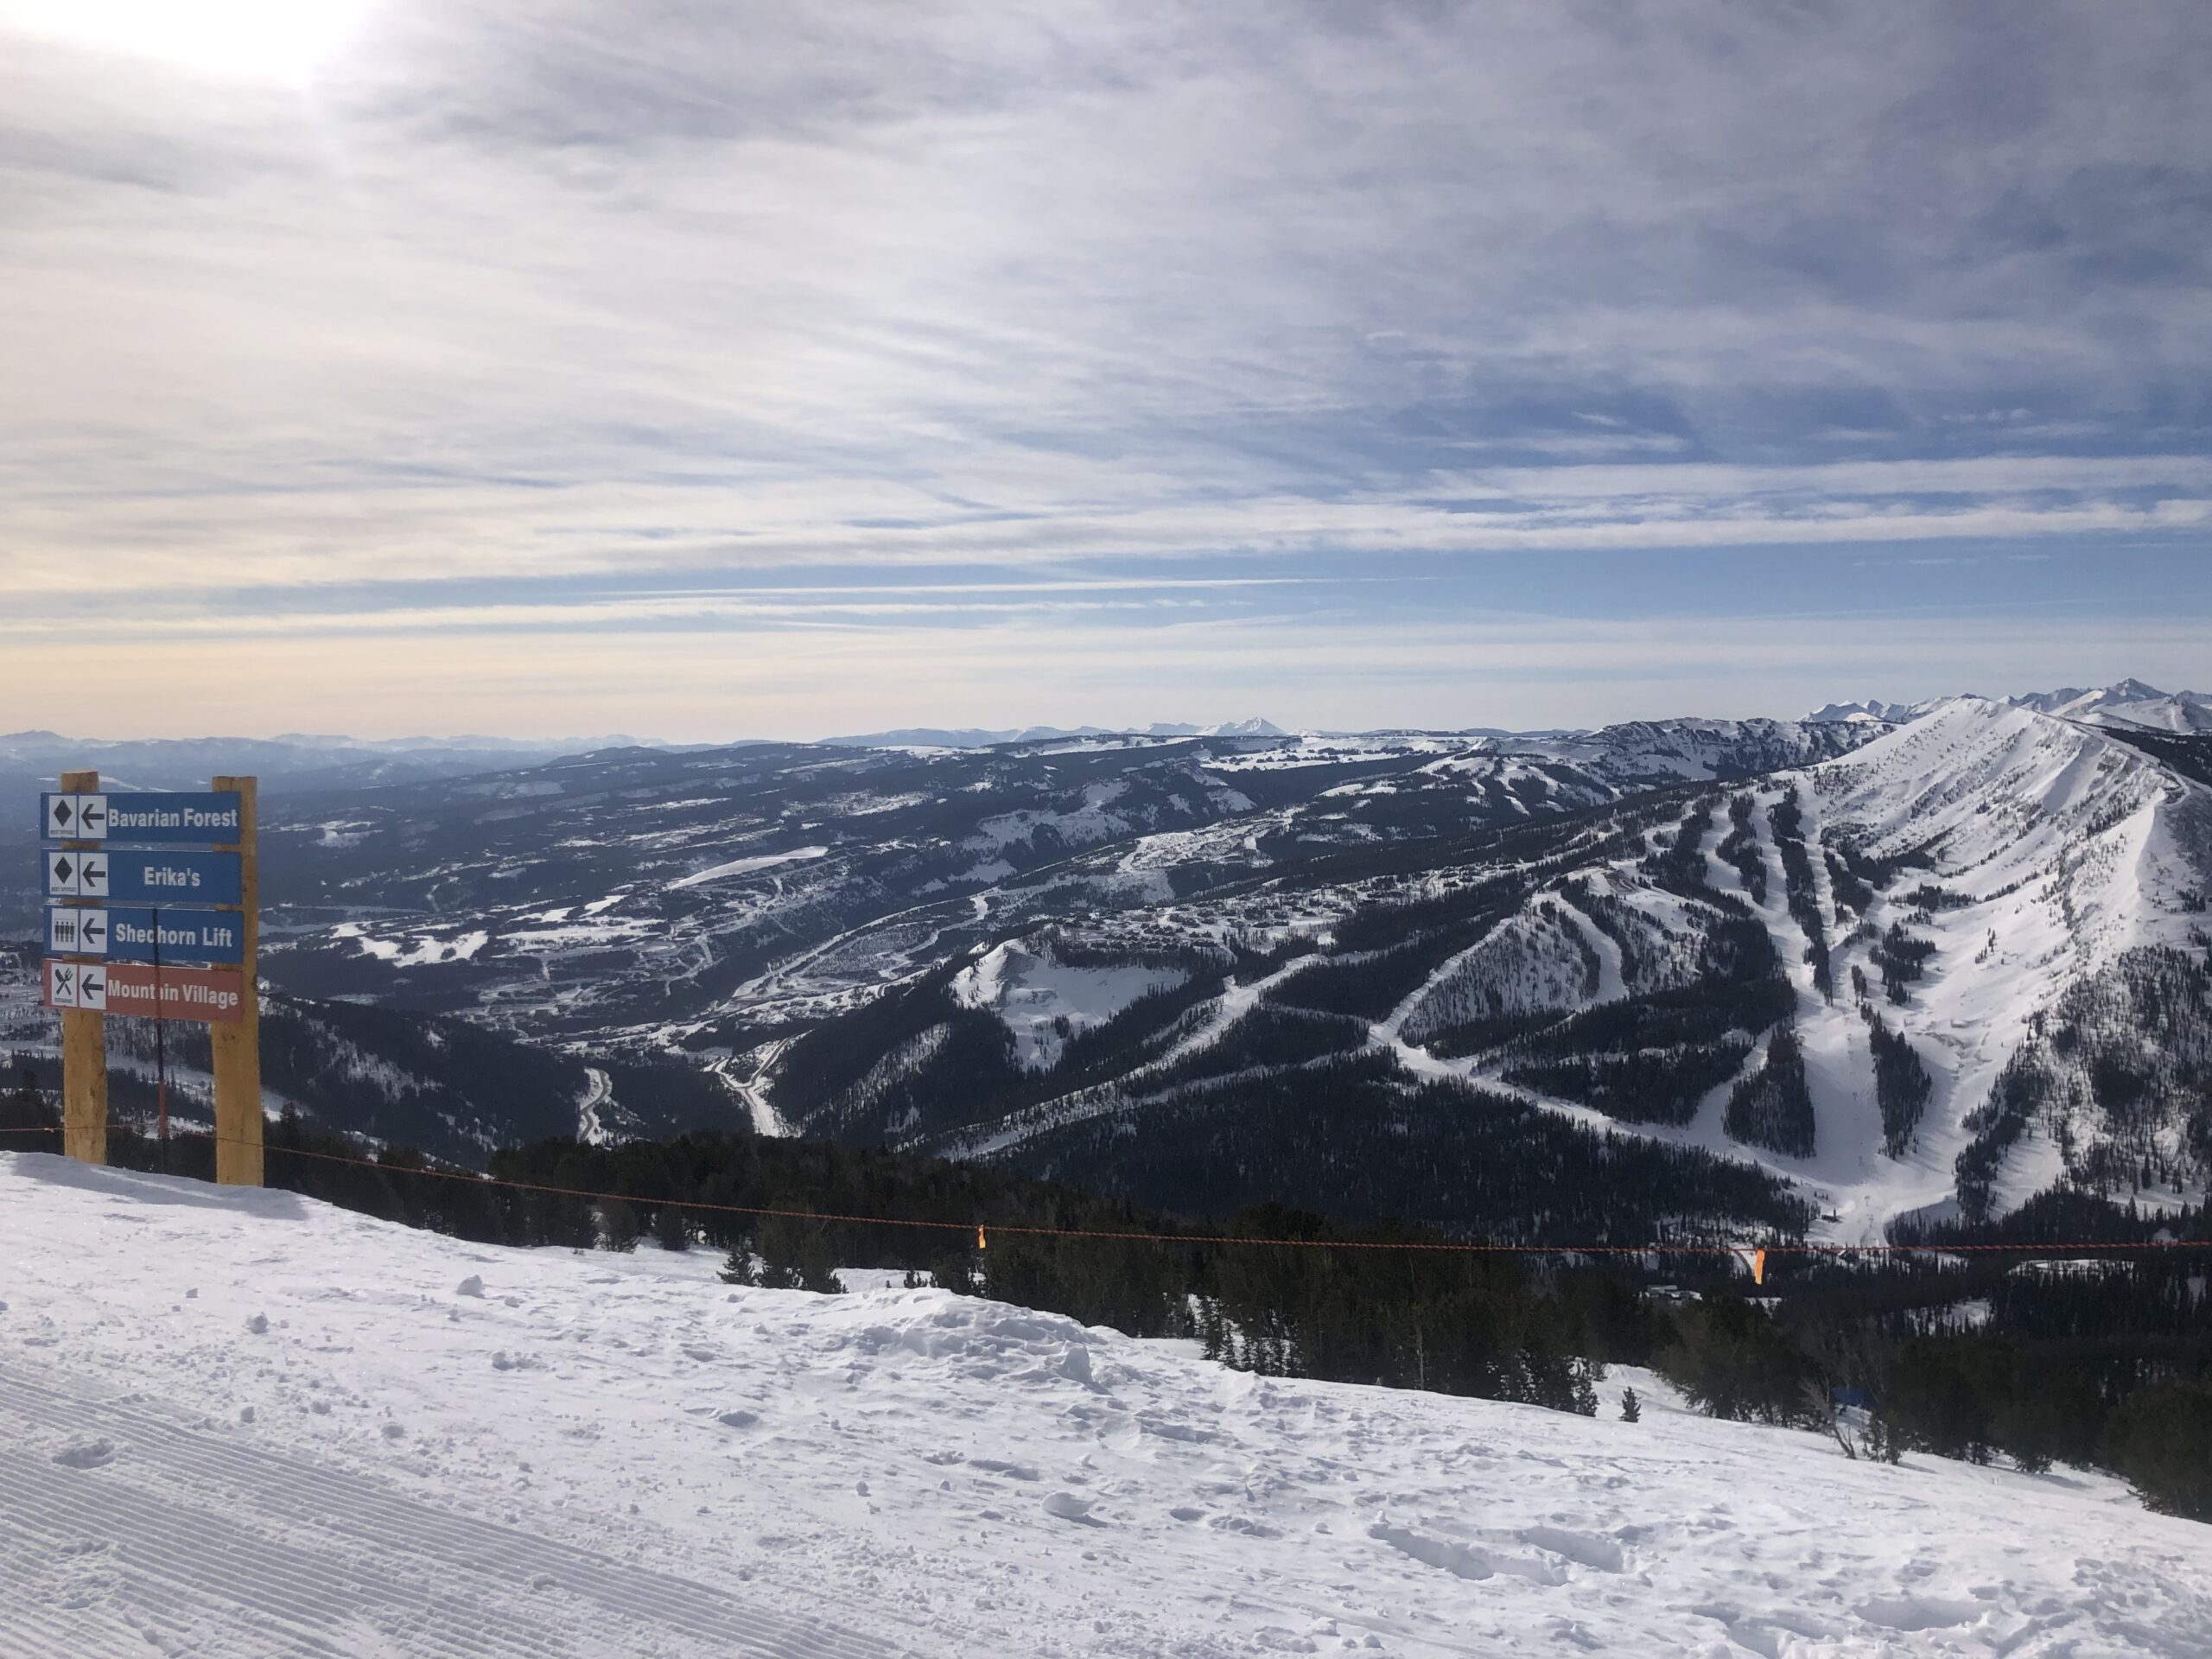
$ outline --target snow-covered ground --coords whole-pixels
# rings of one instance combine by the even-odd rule
[[[980,1300],[880,1287],[836,1299],[721,1287],[709,1256],[502,1251],[408,1230],[277,1192],[246,1192],[0,1154],[0,1655],[336,1655],[1208,1656],[1352,1651],[1417,1656],[1526,1654],[2198,1656],[2212,1650],[2212,1530],[2148,1515],[2109,1480],[2063,1473],[2037,1478],[1914,1458],[1898,1469],[1851,1463],[1813,1435],[1712,1422],[1680,1411],[1648,1376],[1642,1422],[1617,1421],[1618,1373],[1599,1421],[1509,1405],[1232,1374],[1185,1351]]]
[[[1097,967],[1075,967],[1058,962],[1048,952],[1027,949],[1011,940],[997,945],[954,978],[950,989],[962,1007],[987,1009],[995,1014],[1014,1036],[1019,1063],[1032,1069],[1047,1069],[1058,1062],[1068,1035],[1101,1026],[1141,996],[1181,984],[1189,976],[1182,970],[1129,962]]]

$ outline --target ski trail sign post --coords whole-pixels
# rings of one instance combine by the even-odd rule
[[[258,1055],[257,779],[219,777],[207,792],[103,792],[96,772],[63,773],[60,790],[40,799],[41,885],[47,896],[43,1001],[62,1016],[66,1152],[88,1162],[105,1162],[107,1096],[103,1020],[111,1014],[207,1023],[213,1051],[217,1180],[225,1184],[262,1184],[263,1134]]]

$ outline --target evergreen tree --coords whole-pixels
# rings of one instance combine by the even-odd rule
[[[1868,1028],[1874,1064],[1876,1094],[1884,1127],[1884,1150],[1890,1157],[1900,1157],[1910,1147],[1921,1117],[1932,1092],[1932,1081],[1924,1064],[1907,1038],[1891,1030],[1878,1014],[1869,1011]]]
[[[653,1232],[656,1241],[664,1250],[677,1252],[687,1251],[691,1248],[691,1229],[688,1219],[680,1207],[664,1204],[654,1214]]]
[[[1804,1419],[1805,1385],[1813,1368],[1791,1337],[1762,1310],[1734,1294],[1720,1291],[1683,1308],[1675,1316],[1674,1338],[1657,1354],[1656,1366],[1699,1409],[1722,1419],[1796,1424]]]
[[[2148,1506],[2160,1512],[2212,1522],[2212,1380],[2200,1380],[2151,1389],[2129,1399],[2115,1413],[2105,1440],[2112,1465],[2130,1480]]]
[[[1724,1116],[1724,1127],[1732,1137],[1791,1156],[1809,1158],[1815,1149],[1815,1119],[1801,1048],[1793,1027],[1785,1025],[1773,1033],[1764,1065],[1755,1076],[1740,1080],[1732,1092]]]
[[[0,1138],[0,1149],[31,1152],[60,1152],[60,1114],[49,1105],[37,1084],[35,1070],[24,1057],[16,1056],[19,1084],[12,1091],[0,1096],[0,1129],[13,1131],[50,1131],[50,1134],[16,1132]]]
[[[934,1287],[963,1295],[972,1295],[976,1292],[975,1254],[965,1246],[950,1249],[932,1255],[928,1267],[929,1281]]]
[[[643,1231],[636,1210],[626,1200],[616,1198],[602,1201],[599,1206],[600,1248],[613,1252],[625,1253],[635,1250]]]
[[[762,1261],[759,1282],[766,1287],[807,1290],[817,1294],[842,1294],[844,1287],[836,1274],[836,1252],[827,1224],[785,1216],[773,1215],[762,1217],[753,1236],[753,1248]]]

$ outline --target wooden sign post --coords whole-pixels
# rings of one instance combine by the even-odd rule
[[[105,1164],[107,1155],[108,1084],[105,1050],[104,1014],[74,1007],[62,1011],[64,1149],[67,1156],[92,1164]],[[62,773],[59,780],[61,791],[74,794],[96,794],[100,787],[98,771],[79,771]],[[99,849],[96,842],[69,843],[78,850]]]
[[[222,1184],[260,1185],[264,1178],[258,1042],[257,779],[219,777],[210,794],[102,791],[97,771],[62,773],[59,791],[41,802],[41,836],[56,844],[41,851],[48,899],[42,1000],[62,1016],[66,1153],[86,1162],[106,1162],[108,1096],[103,1024],[107,1014],[208,1023],[213,1052],[217,1180]]]
[[[257,779],[249,777],[217,777],[211,781],[215,791],[236,791],[241,809],[237,851],[240,856],[243,935],[242,998],[238,1020],[212,1026],[217,1181],[220,1184],[260,1186],[264,1184],[264,1128],[258,1040],[257,950],[258,937]]]

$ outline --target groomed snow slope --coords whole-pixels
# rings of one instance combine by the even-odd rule
[[[474,1248],[274,1192],[237,1192],[8,1154],[0,1162],[0,1655],[335,1655],[1210,1656],[1354,1651],[1416,1656],[2201,1655],[2212,1649],[2212,1530],[2148,1515],[2103,1478],[2017,1474],[1916,1459],[1897,1469],[1849,1463],[1815,1436],[1711,1422],[1669,1408],[1657,1388],[1643,1422],[1598,1421],[1491,1402],[1256,1378],[1063,1319],[929,1291],[833,1297],[723,1288],[709,1258]]]

